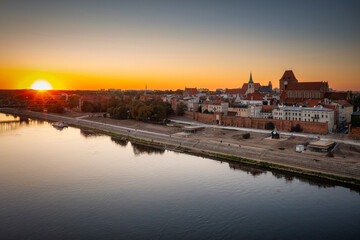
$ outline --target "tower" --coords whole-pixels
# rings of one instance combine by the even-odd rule
[[[255,89],[254,91],[254,83],[252,78],[252,74],[250,71],[250,79],[248,83],[248,85],[247,94],[252,93],[254,93]]]
[[[286,90],[289,83],[297,83],[298,81],[295,76],[292,70],[286,70],[283,75],[281,79],[279,81],[280,91],[281,93]]]

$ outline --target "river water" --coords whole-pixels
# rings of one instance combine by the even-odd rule
[[[21,121],[17,118],[0,114],[0,163],[0,239],[360,239],[360,195],[358,190],[324,181],[220,161],[143,146],[72,127],[61,130],[54,128],[49,123],[40,121]]]

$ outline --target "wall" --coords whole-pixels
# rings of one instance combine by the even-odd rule
[[[317,122],[307,122],[291,120],[272,119],[254,118],[241,117],[231,116],[225,116],[221,114],[207,114],[195,112],[193,119],[200,122],[210,124],[221,124],[225,126],[229,126],[251,128],[260,129],[264,129],[267,122],[272,122],[278,130],[283,131],[290,132],[292,128],[299,124],[302,129],[304,133],[328,134],[328,122],[323,123]]]
[[[351,128],[351,125],[349,125],[349,136],[356,139],[360,139],[360,127],[357,127]]]

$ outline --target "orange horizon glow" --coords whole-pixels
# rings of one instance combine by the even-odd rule
[[[170,90],[183,89],[187,87],[207,88],[213,90],[220,88],[241,88],[243,84],[248,82],[249,78],[249,72],[244,70],[236,72],[228,72],[222,76],[221,71],[211,71],[211,76],[194,72],[177,75],[169,73],[165,74],[156,73],[146,76],[142,76],[139,74],[117,74],[113,76],[105,75],[103,78],[100,74],[94,75],[87,75],[40,71],[18,70],[0,70],[0,89],[19,89],[56,90],[81,90],[118,89],[123,90],[130,89],[138,90],[145,89],[145,84],[149,90]],[[354,79],[350,79],[345,82],[344,76],[340,73],[324,77],[321,72],[317,72],[304,74],[293,69],[295,75],[300,82],[328,81],[330,88],[341,91],[351,90],[353,91],[360,90],[358,82]],[[267,71],[262,73],[253,71],[253,81],[264,86],[271,81],[274,88],[279,86],[279,80],[286,69],[281,69],[273,72]],[[40,79],[45,79],[52,88],[40,89],[34,88],[33,83]],[[337,80],[342,79],[342,81]]]

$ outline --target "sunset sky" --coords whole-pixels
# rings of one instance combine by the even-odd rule
[[[360,90],[360,1],[239,1],[185,0],[179,1],[163,0],[112,0],[94,1],[90,0],[34,1],[2,0],[0,4],[0,89],[29,88],[35,80],[44,79],[50,82],[55,89],[99,89],[103,88],[144,89],[146,83],[149,89],[181,89],[185,87],[224,88],[236,88],[247,82],[251,70],[255,82],[266,84],[271,81],[276,88],[285,69],[292,69],[299,81],[328,81],[331,88],[339,90]]]

